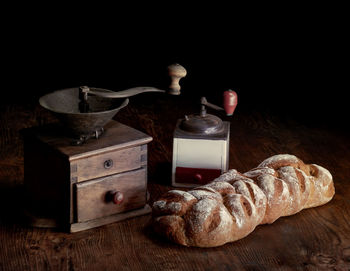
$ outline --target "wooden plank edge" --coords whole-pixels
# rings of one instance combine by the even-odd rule
[[[152,136],[151,138],[136,140],[131,143],[129,142],[118,144],[116,148],[116,145],[103,148],[101,148],[97,150],[87,151],[83,153],[75,154],[68,157],[69,161],[73,162],[75,160],[91,157],[91,156],[104,154],[112,151],[125,149],[138,146],[145,144],[147,144],[153,140]]]
[[[116,222],[143,215],[151,213],[151,208],[147,203],[143,208],[123,213],[117,214],[88,221],[84,222],[74,223],[70,225],[70,232],[72,233],[81,231],[97,227]]]

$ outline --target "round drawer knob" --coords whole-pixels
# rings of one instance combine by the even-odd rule
[[[113,165],[113,160],[111,159],[109,159],[105,161],[104,164],[104,168],[108,169],[112,167]]]
[[[200,182],[202,179],[202,175],[198,173],[194,175],[194,180],[198,182]]]
[[[124,196],[122,192],[114,190],[110,191],[107,192],[107,197],[108,201],[112,201],[115,204],[121,204],[123,202],[124,198]]]

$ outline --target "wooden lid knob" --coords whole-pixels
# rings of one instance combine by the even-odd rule
[[[187,74],[187,72],[185,68],[179,64],[176,63],[169,66],[168,67],[168,71],[169,75],[171,78],[171,83],[169,87],[169,94],[175,95],[179,95],[181,87],[179,83],[180,79],[186,76]]]

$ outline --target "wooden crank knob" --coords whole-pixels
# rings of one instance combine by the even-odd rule
[[[124,196],[122,192],[115,190],[110,190],[112,191],[108,191],[106,196],[107,200],[107,201],[111,201],[115,204],[121,204],[123,202],[124,198]]]
[[[179,64],[176,63],[169,66],[168,67],[168,71],[169,75],[171,78],[171,83],[169,87],[169,94],[174,95],[179,95],[181,87],[179,83],[180,79],[186,76],[187,74],[187,72],[185,68]]]

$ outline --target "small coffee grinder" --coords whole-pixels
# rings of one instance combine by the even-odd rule
[[[219,117],[207,113],[207,107],[219,111],[224,110],[228,116],[232,115],[237,104],[237,95],[235,91],[229,90],[224,92],[223,98],[224,100],[224,108],[218,106],[208,102],[204,96],[200,100],[201,105],[199,114],[187,115],[182,119],[178,119],[174,133],[173,146],[172,181],[172,185],[178,187],[192,187],[205,184],[211,181],[215,178],[219,176],[224,172],[228,170],[229,162],[229,147],[230,123],[226,121],[222,121]]]

